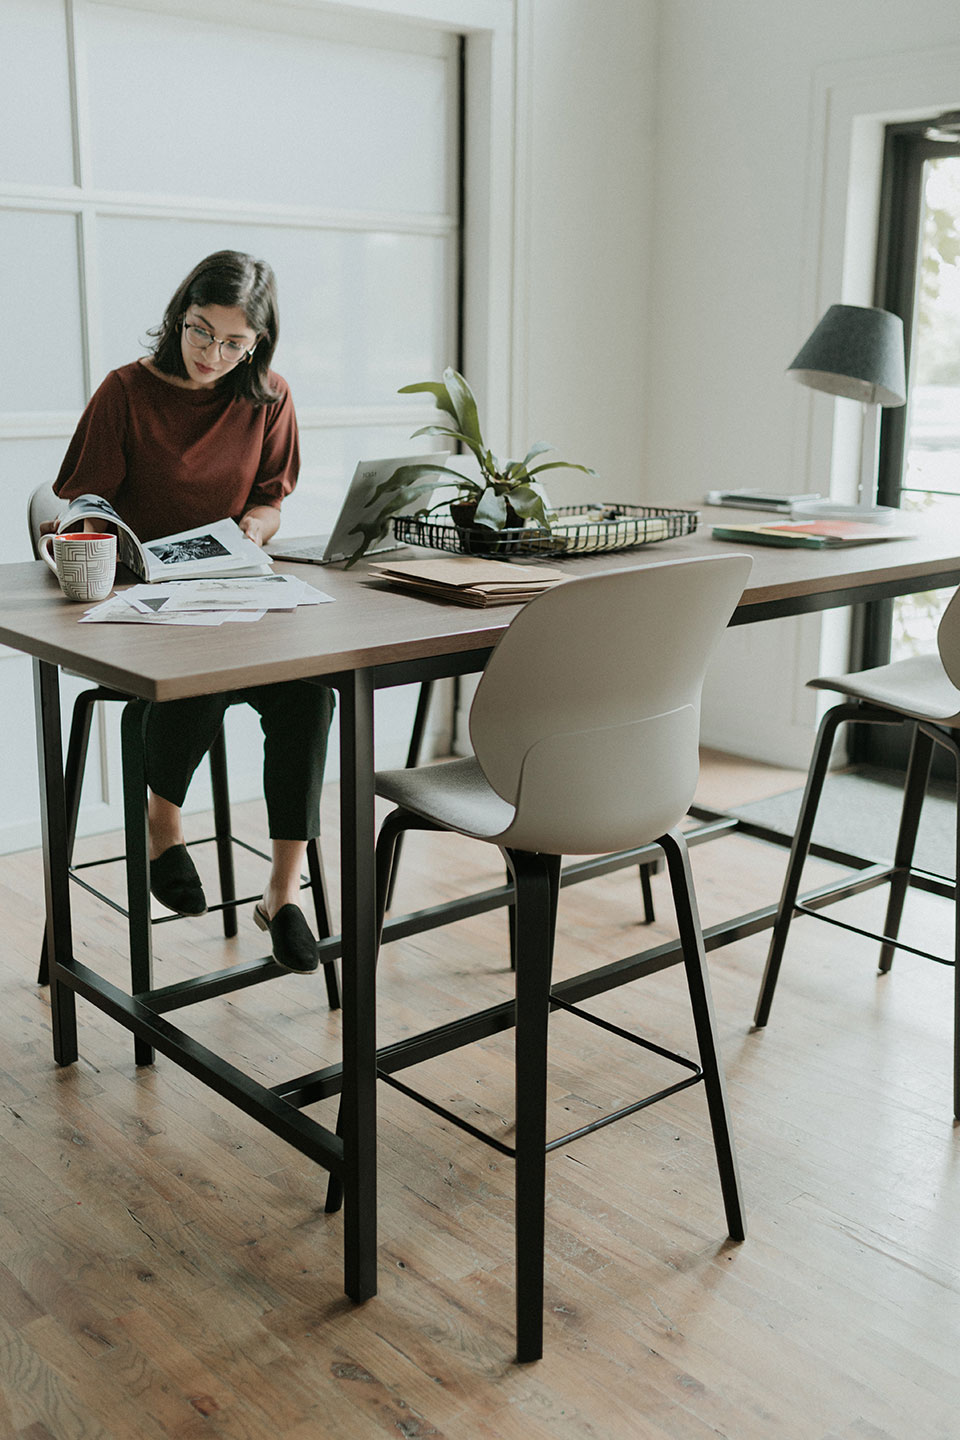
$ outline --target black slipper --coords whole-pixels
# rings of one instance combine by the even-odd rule
[[[206,912],[207,904],[199,876],[185,845],[179,844],[170,847],[150,863],[150,889],[153,896],[169,909],[181,915],[198,916]]]
[[[284,904],[272,919],[267,916],[260,902],[254,909],[254,921],[262,931],[268,931],[271,937],[273,958],[280,966],[292,972],[306,974],[317,970],[319,963],[317,944],[301,911],[295,904]]]

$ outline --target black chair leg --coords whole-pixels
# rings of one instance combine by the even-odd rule
[[[759,1029],[766,1025],[779,973],[793,912],[799,891],[802,872],[809,848],[819,802],[827,772],[835,734],[840,724],[856,719],[862,710],[858,704],[845,702],[830,709],[823,718],[819,729],[793,840],[753,1024]]]
[[[516,1095],[516,1165],[515,1198],[517,1361],[523,1363],[542,1358],[543,1336],[547,1058],[551,968],[559,881],[560,857],[509,850],[507,854],[515,878],[517,947],[515,1057]]]
[[[421,683],[406,761],[405,768],[413,768],[419,763],[433,689],[434,681],[425,681]],[[402,843],[402,834],[398,839],[394,852],[386,901],[386,909],[390,909],[392,905]]]
[[[313,898],[318,937],[321,941],[333,934],[330,913],[329,895],[318,841],[314,839],[307,843],[307,864]],[[336,961],[330,960],[323,963],[329,1008],[336,1011],[341,1005],[339,977]]]
[[[224,935],[229,939],[238,934],[237,906],[231,902],[236,901],[236,887],[233,854],[225,733],[222,727],[209,750],[215,833],[221,898]]]
[[[882,935],[893,941],[897,940],[905,900],[909,885],[909,873],[913,858],[919,823],[930,770],[934,741],[919,725],[914,725],[910,754],[903,792],[901,815],[896,844],[894,862],[895,869],[891,881]],[[889,973],[897,946],[883,942],[878,966],[881,973]]]
[[[78,820],[83,779],[95,704],[98,697],[97,691],[85,691],[76,698],[73,710],[64,769],[64,783],[66,806],[67,860],[68,866],[72,860]],[[37,981],[40,986],[48,984],[47,935],[45,926],[43,936]]]
[[[957,798],[957,820],[955,834],[954,947],[954,1016],[953,1087],[955,1120],[960,1120],[960,745],[955,732],[950,732],[948,747],[953,755]]]
[[[655,911],[651,879],[652,875],[659,869],[659,861],[643,862],[639,867],[639,874],[644,911],[643,924],[652,924],[655,920]]]
[[[146,707],[143,701],[131,700],[124,706],[121,721],[121,735],[128,929],[131,983],[131,993],[135,996],[153,989],[153,964],[146,776],[144,746]],[[135,1035],[135,1062],[138,1066],[153,1064],[154,1052],[149,1043]]]
[[[508,885],[514,886],[514,896],[508,903],[507,910],[509,953],[509,963],[511,971],[516,971],[517,937],[516,920],[516,897],[513,871],[508,867],[506,876]]]
[[[671,831],[661,838],[668,865],[703,1076],[729,1236],[738,1242],[745,1238],[744,1205],[722,1069],[704,945],[686,843],[679,831]]]

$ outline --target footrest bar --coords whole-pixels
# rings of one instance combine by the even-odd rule
[[[122,991],[76,959],[57,966],[57,978],[148,1044],[175,1061],[182,1068],[312,1160],[336,1174],[342,1174],[344,1166],[343,1139],[310,1118],[184,1032],[177,1029],[138,1000]]]
[[[401,1081],[388,1072],[378,1070],[378,1078],[415,1101],[423,1107],[442,1118],[446,1119],[478,1140],[486,1144],[509,1158],[515,1158],[516,1152],[514,1147],[509,1147],[457,1115]]]
[[[700,1073],[700,1067],[696,1062],[663,1047],[633,1032],[628,1031],[603,1018],[586,1011],[551,992],[551,1001],[554,1007],[562,1009],[625,1040],[695,1072]]]
[[[703,1078],[702,1071],[696,1066],[696,1073],[605,1115],[596,1120],[547,1142],[544,1150],[547,1154],[578,1139],[595,1132],[699,1083]],[[445,1119],[474,1138],[507,1157],[516,1159],[516,1148],[507,1145],[387,1072],[378,1070],[378,1078],[438,1116]]]
[[[672,1084],[637,1101],[620,1108],[595,1121],[548,1142],[546,1146],[547,1154],[575,1140],[608,1126],[618,1120],[624,1118],[697,1084],[704,1078],[700,1067],[696,1067],[696,1073]]]
[[[907,952],[950,968],[954,967],[954,961],[919,949],[897,939],[852,924],[823,913],[813,907],[797,902],[794,907],[795,912],[808,915],[819,920],[863,937]]]

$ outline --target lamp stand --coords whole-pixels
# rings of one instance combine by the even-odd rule
[[[880,405],[862,401],[862,414],[858,484],[858,499],[856,504],[828,501],[798,502],[792,506],[791,515],[795,518],[853,520],[877,524],[891,523],[900,513],[896,508],[878,504],[876,499],[880,432]]]

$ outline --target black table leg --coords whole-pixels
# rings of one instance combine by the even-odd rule
[[[151,990],[153,966],[147,811],[147,793],[144,748],[144,734],[147,710],[143,701],[132,700],[125,705],[121,722],[121,731],[128,927],[132,995],[145,994]],[[153,1064],[154,1052],[149,1043],[136,1036],[134,1044],[136,1065]]]
[[[376,1096],[376,1035],[375,972],[377,951],[374,854],[375,814],[374,806],[373,679],[370,672],[359,671],[342,678],[337,687],[341,692],[340,725],[341,781],[342,1075],[341,1123],[344,1148],[344,1284],[347,1295],[359,1302],[377,1293]]]
[[[50,988],[54,1058],[60,1066],[74,1063],[78,1056],[75,994],[72,988],[61,981],[59,965],[72,959],[73,944],[69,894],[68,837],[62,752],[59,676],[58,667],[43,661],[33,660],[38,750],[46,917],[47,964]]]

